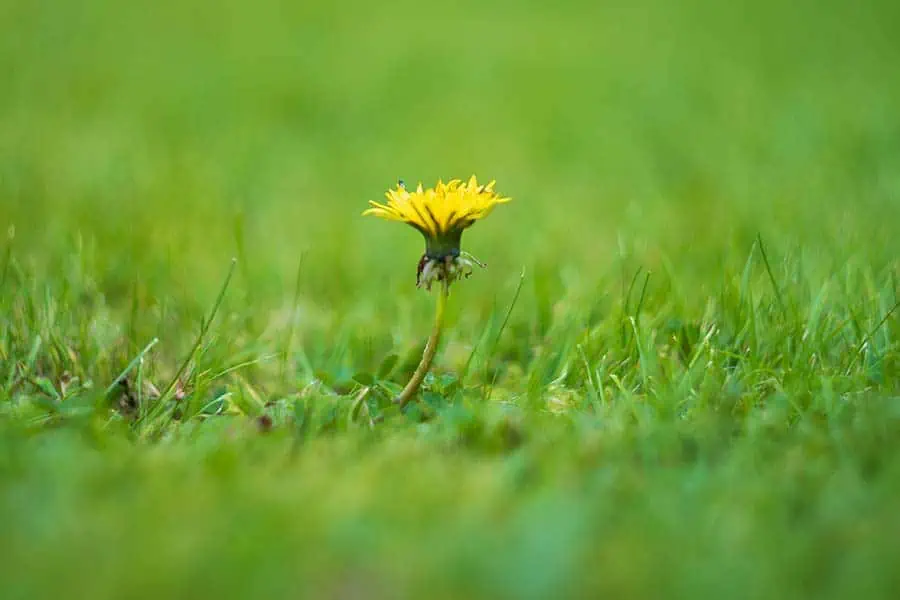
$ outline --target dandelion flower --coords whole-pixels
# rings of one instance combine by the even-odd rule
[[[429,289],[435,281],[441,282],[441,292],[438,297],[434,327],[425,347],[422,360],[407,385],[394,401],[402,408],[413,398],[421,384],[435,356],[442,332],[445,310],[450,284],[460,278],[470,276],[475,265],[485,267],[473,256],[460,249],[462,232],[488,215],[496,205],[508,202],[510,198],[502,197],[494,192],[494,182],[480,186],[474,174],[466,184],[454,179],[445,184],[440,180],[434,188],[424,189],[420,183],[414,192],[409,191],[401,180],[396,188],[386,191],[387,203],[370,202],[370,207],[363,214],[406,223],[418,230],[425,238],[425,252],[419,262],[417,272],[417,286]]]
[[[426,248],[417,268],[417,286],[429,289],[434,281],[444,281],[448,284],[462,277],[471,275],[474,265],[484,267],[476,258],[460,249],[462,232],[487,215],[498,205],[511,200],[495,193],[493,182],[480,186],[474,174],[466,184],[457,179],[444,183],[440,180],[434,188],[424,189],[420,183],[415,191],[409,191],[401,180],[396,188],[386,191],[387,204],[370,201],[371,207],[362,214],[406,223],[418,230],[425,239]]]

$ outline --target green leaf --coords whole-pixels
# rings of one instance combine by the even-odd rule
[[[364,372],[360,372],[352,376],[352,380],[364,386],[370,386],[374,385],[375,381],[375,377],[368,373]]]
[[[430,406],[435,409],[439,409],[443,408],[446,404],[445,398],[440,394],[431,391],[427,391],[422,394],[423,401],[426,405]]]
[[[60,400],[59,394],[53,385],[50,380],[45,377],[39,377],[34,380],[34,384],[42,391],[49,396],[52,396],[56,401]]]
[[[447,373],[439,376],[439,385],[441,390],[445,396],[450,395],[456,391],[460,384],[459,380],[455,374],[451,373]]]
[[[400,394],[403,388],[399,385],[395,383],[387,381],[378,381],[377,386],[385,392],[388,396],[392,398]]]
[[[335,385],[335,381],[331,374],[323,370],[316,370],[314,374],[316,378],[323,384],[328,387],[333,389]]]
[[[385,357],[378,368],[377,373],[377,378],[382,379],[390,375],[399,361],[399,354],[393,353]]]

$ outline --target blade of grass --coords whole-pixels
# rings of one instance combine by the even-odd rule
[[[867,333],[857,347],[853,355],[850,365],[848,366],[847,373],[849,374],[858,361],[866,345],[871,338],[890,318],[900,307],[900,301],[898,301],[884,316],[878,323],[878,324]]]
[[[479,338],[472,350],[459,376],[459,380],[463,381],[468,373],[472,362],[481,344],[488,336],[488,327]],[[512,309],[518,298],[524,282],[525,272],[524,267],[521,273],[519,282],[515,291],[512,303],[508,308],[503,322],[498,333],[501,333],[505,327]],[[495,345],[499,338],[499,334],[495,338]],[[493,314],[491,320],[493,323]]]
[[[126,367],[112,382],[105,390],[106,395],[110,394],[127,376],[130,371],[142,363],[144,356],[159,342],[159,338],[154,338],[147,344],[141,352],[132,359]]]
[[[277,352],[272,354],[266,355],[250,360],[244,361],[228,367],[214,374],[207,379],[207,382],[213,382],[227,375],[253,365],[261,363],[278,356]]]
[[[287,366],[293,341],[295,329],[295,323],[301,290],[301,276],[305,253],[301,253],[298,263],[295,280],[295,285],[288,328],[282,352],[281,363],[281,378],[284,382],[287,372]]]
[[[656,360],[655,356],[645,349],[640,331],[640,327],[637,319],[633,317],[628,318],[635,336],[635,340],[639,356],[639,370],[643,385],[649,387],[652,382],[652,377],[656,369]]]
[[[13,242],[15,237],[15,227],[10,226],[7,237],[7,242],[4,254],[2,271],[0,269],[0,289],[2,289],[5,285],[7,278],[11,261],[12,255]]]
[[[642,266],[639,266],[636,271],[626,291],[624,287],[624,266],[623,269],[623,286],[622,309],[622,314],[623,318],[628,315],[629,309],[630,299],[637,280],[643,268]],[[622,346],[627,345],[627,326],[623,319],[621,327],[622,339]]]
[[[150,421],[164,417],[171,409],[167,407],[167,403],[174,393],[180,379],[194,358],[203,342],[220,308],[235,271],[237,260],[232,258],[227,275],[212,307],[209,316],[202,321],[200,331],[194,344],[183,362],[151,410],[141,419],[136,423],[139,427]]]
[[[781,291],[774,276],[760,233],[757,236],[757,243],[769,278],[775,294],[776,300],[785,318],[788,317],[787,309],[783,299]]]
[[[592,371],[587,357],[581,344],[577,344],[577,348],[583,363],[590,393],[591,403],[596,411],[599,399],[599,393],[593,379]]]
[[[638,323],[640,322],[640,317],[643,307],[644,302],[646,297],[646,292],[651,274],[652,273],[648,271],[645,275],[644,282],[642,286],[641,292],[635,313],[635,317]]]
[[[144,403],[143,393],[144,375],[143,377],[144,365],[143,354],[139,359],[137,367],[136,382],[137,410],[137,415],[142,415]],[[158,338],[154,338],[154,342],[158,340]]]
[[[500,327],[489,350],[485,355],[484,374],[484,379],[487,380],[487,371],[490,360],[510,319],[513,310],[519,298],[525,280],[526,270],[523,266],[518,283],[511,302],[508,307]],[[493,380],[486,390],[485,401],[489,399],[491,391],[495,382]]]
[[[749,292],[750,288],[750,278],[752,273],[754,261],[755,251],[758,241],[754,240],[742,271],[740,289],[741,300],[743,300],[745,294]]]

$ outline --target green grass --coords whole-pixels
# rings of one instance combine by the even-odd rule
[[[465,2],[441,8],[420,3],[132,2],[84,0],[66,3],[0,2],[0,579],[4,598],[281,597],[891,597],[900,583],[900,307],[900,83],[897,3],[835,1],[724,3]],[[464,246],[491,266],[453,289],[443,347],[418,401],[402,414],[388,401],[414,370],[430,327],[434,298],[412,285],[423,242],[413,230],[359,215],[399,177],[425,183],[476,173],[515,199],[465,233]]]

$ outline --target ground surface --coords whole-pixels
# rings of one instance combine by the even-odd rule
[[[493,597],[889,597],[900,584],[900,314],[900,69],[897,2],[465,2],[439,9],[422,3],[139,2],[92,0],[49,4],[11,1],[0,4],[0,570],[4,598],[71,597]],[[401,415],[386,400],[412,373],[429,329],[434,298],[412,286],[422,241],[413,229],[359,216],[398,177],[428,183],[476,173],[515,199],[465,234],[463,245],[490,266],[454,288],[444,346],[419,402]]]

